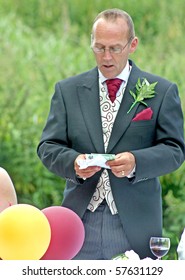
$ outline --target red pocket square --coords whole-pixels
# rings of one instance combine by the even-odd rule
[[[151,108],[150,107],[148,108],[143,110],[136,115],[132,120],[133,121],[149,120],[152,118],[153,112]]]

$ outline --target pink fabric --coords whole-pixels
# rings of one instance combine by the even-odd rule
[[[113,79],[106,80],[107,87],[108,89],[109,97],[112,102],[113,103],[116,97],[116,94],[118,91],[122,82],[122,80],[117,78]]]
[[[133,121],[149,120],[152,118],[153,112],[151,108],[150,107],[148,108],[143,110],[136,115],[132,120]]]

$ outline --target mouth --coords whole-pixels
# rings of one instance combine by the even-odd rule
[[[103,68],[110,69],[114,67],[114,65],[103,65],[102,64]]]

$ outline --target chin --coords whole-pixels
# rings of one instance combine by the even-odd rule
[[[104,77],[110,79],[116,77],[118,74],[116,70],[115,72],[115,67],[113,66],[109,68],[104,66],[103,65],[100,69],[100,70]]]

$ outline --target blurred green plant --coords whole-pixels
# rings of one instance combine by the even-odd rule
[[[14,183],[18,196],[19,203],[33,204],[41,209],[48,206],[61,204],[65,181],[47,171],[38,158],[36,153],[36,149],[48,114],[50,101],[56,81],[87,70],[95,66],[95,62],[90,47],[90,36],[93,20],[97,13],[108,8],[115,7],[124,9],[130,13],[135,23],[136,31],[140,41],[138,49],[132,57],[141,68],[165,77],[177,83],[181,96],[183,111],[185,107],[185,97],[184,68],[185,62],[184,49],[185,41],[184,30],[185,26],[184,15],[184,0],[178,0],[174,2],[155,0],[124,0],[89,0],[57,0],[28,0],[0,0],[0,59],[1,63],[0,74],[0,165],[8,171]],[[177,246],[180,235],[185,225],[185,194],[184,190],[185,182],[185,165],[178,170],[161,178],[163,189],[164,229],[164,235],[171,237],[172,245],[168,258],[175,259]]]

